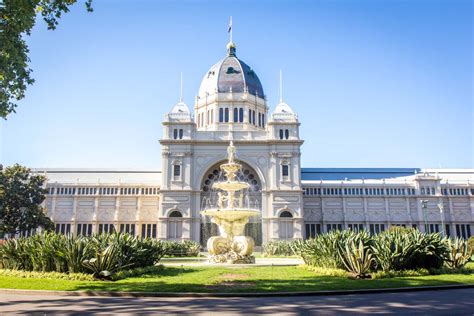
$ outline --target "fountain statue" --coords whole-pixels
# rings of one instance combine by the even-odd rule
[[[245,225],[249,222],[249,218],[260,214],[259,210],[250,208],[244,205],[245,195],[244,190],[249,188],[250,184],[237,180],[237,174],[241,169],[242,165],[235,161],[236,148],[231,141],[227,149],[227,155],[228,161],[219,167],[224,172],[225,180],[215,182],[211,188],[217,190],[217,200],[216,205],[202,211],[201,214],[210,217],[212,222],[218,225],[220,236],[214,236],[209,238],[207,242],[207,247],[209,254],[209,261],[213,263],[255,263],[255,258],[252,254],[255,242],[251,237],[243,235]]]

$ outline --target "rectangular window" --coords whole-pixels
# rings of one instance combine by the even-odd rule
[[[282,165],[282,176],[284,177],[288,177],[289,175],[289,166],[285,164],[286,165]]]
[[[103,233],[106,234],[115,232],[115,228],[113,224],[109,223],[102,223],[104,224],[99,224],[99,229],[98,233],[101,234]]]
[[[253,125],[256,125],[256,117],[255,112],[256,111],[252,110],[252,121]]]
[[[222,122],[220,123],[224,122],[224,116],[223,112],[224,114],[223,110],[224,112],[223,108],[219,108],[219,122]]]
[[[92,224],[77,224],[77,226],[76,235],[91,236],[92,234]]]
[[[142,224],[142,228],[141,235],[142,238],[152,238],[156,239],[156,234],[157,224]]]
[[[169,228],[168,234],[168,238],[174,239],[178,239],[182,238],[182,220],[171,220],[169,221],[168,230]]]
[[[364,229],[364,224],[360,223],[356,223],[354,224],[348,224],[348,229],[352,230],[356,232],[360,232],[364,230],[365,228]]]
[[[321,225],[318,223],[306,223],[305,226],[305,239],[314,238],[318,235],[321,234]]]
[[[342,231],[342,224],[327,224],[327,232],[329,232],[333,230],[337,230]]]
[[[175,177],[179,177],[181,174],[181,166],[179,165],[173,165],[173,174]]]
[[[429,224],[429,233],[438,233],[439,231],[439,224]]]
[[[258,126],[261,127],[261,113],[258,113]]]
[[[120,224],[120,231],[121,233],[125,233],[129,234],[133,236],[135,236],[135,224]]]
[[[370,224],[370,232],[372,235],[380,233],[384,231],[385,229],[385,225],[383,224]]]
[[[224,120],[225,122],[229,122],[229,109],[227,108],[225,108],[224,113]]]
[[[293,238],[293,221],[291,220],[281,220],[280,218],[279,225],[279,238],[286,239]]]
[[[456,224],[456,236],[458,237],[462,237],[463,239],[467,239],[471,236],[471,232],[470,225],[468,224]]]

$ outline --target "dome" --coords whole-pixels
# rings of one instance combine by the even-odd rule
[[[280,102],[276,107],[273,113],[276,114],[284,113],[287,114],[294,114],[294,113],[290,106],[287,104],[283,102]]]
[[[173,107],[170,113],[190,113],[189,109],[185,103],[181,101],[180,101]]]
[[[235,52],[235,44],[231,41],[227,46],[228,55],[210,68],[203,78],[199,91],[199,96],[204,97],[208,94],[214,94],[216,91],[221,93],[230,92],[241,93],[247,91],[251,94],[263,98],[264,94],[261,83],[256,73],[245,63],[236,57]]]

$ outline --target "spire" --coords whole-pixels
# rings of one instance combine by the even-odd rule
[[[181,72],[180,85],[180,97],[179,101],[180,103],[183,102],[183,72]]]
[[[234,43],[233,42],[233,32],[232,21],[232,17],[231,15],[230,19],[227,32],[229,33],[229,42],[227,45],[227,52],[228,56],[235,56],[236,51],[236,47]]]
[[[282,85],[282,70],[280,69],[279,85],[280,95],[280,101],[278,102],[283,103]]]

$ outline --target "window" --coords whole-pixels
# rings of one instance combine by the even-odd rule
[[[183,133],[184,135],[183,129],[179,129],[179,139],[183,139]]]
[[[243,112],[243,108],[240,108],[239,111],[239,122],[242,123],[243,121],[243,115],[244,117]]]
[[[265,127],[265,114],[262,114],[262,127]]]
[[[174,177],[180,177],[181,175],[181,165],[177,164],[173,165],[173,173]]]
[[[156,238],[157,226],[157,224],[142,224],[141,237],[144,238]]]
[[[279,230],[279,237],[284,239],[287,238],[293,238],[293,221],[292,219],[293,215],[288,211],[284,211],[280,213]]]
[[[252,121],[253,125],[256,125],[256,121],[255,112],[256,111],[252,110]]]
[[[287,164],[283,164],[282,167],[282,175],[285,179],[286,178],[289,176],[289,166]]]
[[[449,237],[451,236],[450,230],[450,226],[451,225],[447,224],[445,226],[445,235]]]
[[[229,109],[227,108],[225,108],[224,113],[224,120],[226,123],[229,122]]]
[[[135,236],[135,224],[120,224],[120,232],[123,233],[127,233],[133,236]]]
[[[438,233],[440,231],[439,228],[439,224],[429,224],[429,233]]]
[[[107,233],[111,233],[115,232],[115,228],[113,224],[109,223],[104,223],[106,224],[99,224],[99,229],[98,234]]]
[[[233,122],[236,123],[238,122],[238,117],[239,119],[238,114],[238,108],[234,108],[233,115]]]
[[[279,137],[280,139],[284,139],[283,133],[283,129],[280,129],[279,132]]]
[[[77,224],[77,226],[76,235],[91,236],[92,234],[92,224]]]
[[[355,232],[360,232],[364,230],[365,228],[364,229],[364,224],[360,223],[355,223],[357,224],[348,224],[348,227],[349,229],[354,231]]]
[[[252,121],[252,111],[253,110],[249,109],[248,114],[248,121],[251,125]]]
[[[327,232],[329,232],[333,230],[337,230],[342,231],[342,224],[327,224]]]
[[[55,228],[55,232],[58,233],[64,234],[65,235],[70,234],[71,230],[71,224],[67,224],[63,223],[61,224],[56,224]]]
[[[385,229],[385,225],[383,224],[370,224],[370,232],[372,235],[380,233],[384,231]]]
[[[305,239],[314,238],[317,236],[315,235],[321,234],[321,225],[318,223],[306,223],[305,226]]]
[[[224,110],[223,108],[219,108],[219,122],[224,122]]]
[[[456,224],[456,236],[458,237],[462,237],[463,239],[467,239],[471,236],[471,232],[470,225],[468,224]]]
[[[182,237],[182,216],[181,212],[177,211],[172,211],[169,216],[170,220],[169,219],[168,232],[168,238],[175,239],[183,238]]]
[[[261,113],[258,113],[258,126],[261,127]]]
[[[289,130],[287,129],[285,129],[285,139],[289,139]]]

